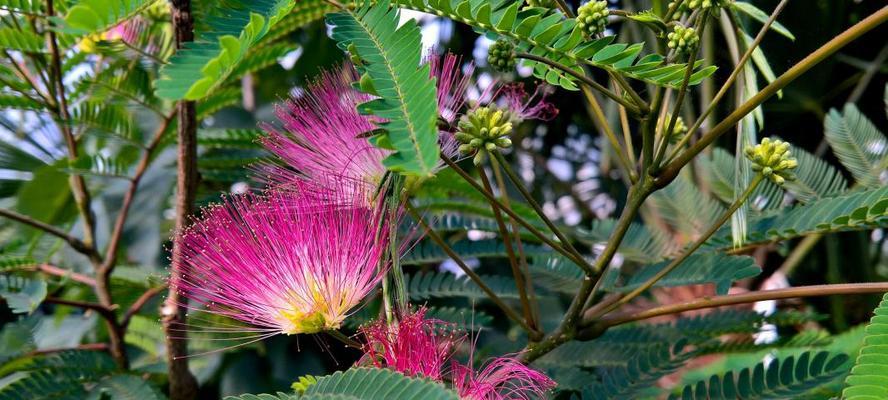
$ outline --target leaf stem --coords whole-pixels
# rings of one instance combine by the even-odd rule
[[[528,53],[520,52],[515,55],[518,58],[530,60],[546,64],[552,67],[568,74],[574,77],[587,86],[597,90],[624,107],[631,113],[637,115],[641,114],[639,107],[631,103],[600,84],[596,82],[584,74],[570,68],[565,65],[553,60]]]
[[[688,57],[686,70],[674,104],[671,117],[666,128],[660,132],[661,141],[653,162],[652,167],[656,169],[665,153],[669,143],[669,136],[675,127],[678,118],[682,108],[690,80],[693,73],[696,60],[702,46],[698,45]],[[704,34],[708,19],[708,14],[704,14],[700,22],[698,29],[700,35]]]
[[[343,343],[347,346],[358,350],[362,350],[363,346],[358,342],[352,339],[341,332],[337,330],[326,330],[324,332],[333,338]]]
[[[406,204],[405,207],[409,214],[422,226],[426,233],[459,267],[489,298],[495,304],[511,319],[520,325],[531,334],[539,334],[536,330],[530,327],[521,316],[510,307],[484,282],[482,278],[469,267],[465,263],[453,249],[426,223],[422,217],[410,204]]]
[[[528,326],[534,327],[533,319],[531,315],[531,308],[527,294],[527,289],[523,274],[519,267],[519,261],[514,251],[510,233],[506,226],[499,209],[496,205],[491,203],[495,220],[499,231],[503,239],[505,245],[507,256],[519,294],[519,296],[525,320]],[[487,191],[493,193],[493,191],[487,174],[484,170],[483,166],[479,166],[478,170],[481,177],[481,181]],[[504,205],[508,200],[503,200]],[[500,190],[505,190],[502,186]],[[502,198],[506,198],[505,193]]]
[[[578,265],[585,269],[586,262],[577,259],[573,254],[552,240],[509,208],[504,205],[500,202],[490,193],[478,184],[472,177],[448,157],[442,154],[441,157],[444,162],[477,191],[483,195],[486,199],[508,215],[544,243]]]
[[[503,170],[516,188],[539,216],[560,241],[566,250],[572,254],[578,259],[583,261],[582,268],[586,271],[596,271],[583,257],[571,243],[571,242],[551,220],[547,216],[538,203],[524,186],[520,179],[509,166],[507,162],[499,151],[495,150],[492,154],[502,167]]]

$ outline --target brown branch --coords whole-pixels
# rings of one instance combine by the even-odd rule
[[[188,368],[186,332],[174,332],[175,327],[184,324],[186,320],[186,308],[182,305],[185,301],[175,287],[171,285],[166,299],[161,306],[162,323],[166,337],[169,389],[170,400],[191,400],[197,396],[197,381]],[[195,102],[182,100],[177,103],[178,124],[177,188],[175,228],[177,233],[187,228],[188,216],[192,213],[198,180],[197,167],[197,120]],[[185,43],[194,40],[192,7],[190,0],[171,0],[171,15],[176,41],[177,48],[181,49]],[[180,242],[174,241],[172,251],[170,281],[175,282],[181,278],[185,272],[184,253]]]
[[[137,314],[151,299],[168,289],[168,285],[161,285],[163,286],[154,287],[149,289],[140,296],[127,310],[120,321],[120,325],[125,329],[129,324],[133,316]]]
[[[25,354],[25,357],[29,357],[41,355],[44,355],[61,352],[74,350],[97,351],[108,351],[110,346],[106,343],[89,343],[87,344],[82,344],[74,347],[54,348],[40,349],[31,351]]]
[[[47,264],[41,264],[34,267],[33,270],[49,275],[57,276],[71,279],[76,282],[82,283],[93,287],[96,285],[96,281],[91,277],[81,274],[59,267]]]
[[[97,312],[100,316],[109,321],[116,321],[116,316],[114,312],[115,307],[109,307],[99,303],[81,301],[64,299],[51,297],[47,297],[42,301],[45,303],[74,307]]]
[[[20,214],[10,210],[4,209],[0,209],[0,215],[10,219],[30,226],[62,239],[66,241],[73,249],[87,256],[96,252],[94,249],[79,239],[70,235],[66,232],[54,226],[32,218],[26,215]]]
[[[102,267],[99,272],[100,279],[108,279],[115,265],[118,251],[128,213],[131,207],[141,180],[147,170],[155,150],[163,138],[164,134],[175,116],[175,112],[172,112],[163,119],[153,135],[152,139],[147,146],[136,168],[129,187],[123,198],[122,205],[113,228]]]
[[[751,303],[761,301],[794,298],[850,294],[850,295],[888,292],[888,282],[881,282],[877,283],[859,283],[804,286],[710,297],[706,297],[688,302],[655,307],[643,311],[623,314],[613,314],[600,320],[601,325],[609,327],[659,316],[673,314],[695,310],[725,306]]]

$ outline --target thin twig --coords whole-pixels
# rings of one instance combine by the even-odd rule
[[[42,301],[45,303],[68,306],[82,309],[95,311],[104,318],[109,321],[117,321],[114,312],[115,307],[109,307],[99,303],[81,301],[64,299],[52,297],[47,297]]]
[[[83,344],[72,347],[49,348],[34,350],[26,353],[24,357],[31,357],[36,356],[76,350],[79,351],[108,351],[109,347],[108,343],[90,343],[86,344]]]
[[[584,260],[577,259],[573,254],[552,240],[509,208],[502,204],[493,194],[488,192],[446,155],[442,155],[442,160],[476,190],[484,196],[489,202],[493,203],[503,211],[544,243],[570,260],[581,266],[586,264]]]
[[[518,58],[526,59],[546,64],[552,67],[570,75],[577,79],[582,83],[602,93],[609,98],[623,106],[633,114],[640,114],[639,107],[629,102],[625,99],[590,78],[584,74],[574,70],[562,64],[544,57],[537,56],[529,53],[520,52],[515,55]]]
[[[723,225],[727,222],[740,206],[742,206],[757,187],[763,181],[763,176],[759,173],[753,179],[745,190],[731,205],[721,217],[717,220],[690,246],[685,249],[680,256],[676,257],[667,265],[638,287],[625,295],[617,299],[607,306],[602,308],[596,313],[589,316],[591,318],[595,318],[608,313],[629,302],[643,293],[675,269],[706,242]]]
[[[514,251],[511,236],[499,209],[495,204],[491,203],[495,220],[506,249],[507,256],[519,294],[525,321],[529,327],[534,327],[531,309],[527,294],[527,288],[524,280],[523,273],[520,268],[518,259]],[[483,167],[479,167],[478,170],[481,177],[481,181],[487,191],[493,193],[492,187],[489,179]],[[492,168],[497,168],[495,159],[491,159]],[[507,203],[507,196],[503,193],[503,204]],[[501,185],[501,190],[506,190]]]
[[[83,254],[88,256],[95,253],[94,249],[79,239],[70,235],[66,232],[54,226],[32,218],[26,215],[20,214],[10,210],[4,209],[0,209],[0,216],[28,225],[64,240],[75,250]]]
[[[127,310],[120,321],[120,325],[125,328],[129,325],[133,316],[137,314],[151,299],[167,290],[167,285],[154,287],[149,289],[140,296]]]
[[[880,282],[878,283],[859,283],[815,285],[760,291],[702,298],[688,302],[659,306],[642,311],[623,314],[615,314],[603,318],[597,324],[609,327],[659,316],[679,313],[696,310],[732,305],[752,303],[762,301],[806,297],[828,296],[832,295],[881,293],[888,292],[888,282]],[[584,319],[586,323],[595,323],[594,318]]]
[[[469,267],[465,263],[453,249],[427,224],[419,213],[408,203],[404,205],[409,214],[421,225],[425,232],[460,268],[488,297],[495,304],[511,319],[520,325],[529,332],[535,332],[524,320],[519,314],[510,307],[484,282],[482,278]]]
[[[41,264],[34,267],[33,270],[49,275],[72,279],[70,280],[95,287],[96,283],[95,279],[88,276],[55,266],[47,264]]]
[[[583,257],[570,242],[570,241],[546,215],[542,208],[524,186],[520,179],[509,166],[500,152],[496,151],[491,152],[503,168],[503,170],[521,194],[543,221],[562,243],[566,250],[570,252],[577,258],[583,261],[582,268],[587,271],[597,272]]]
[[[343,343],[347,346],[355,349],[362,350],[363,346],[358,342],[350,338],[341,332],[337,330],[326,330],[325,333],[337,340]]]

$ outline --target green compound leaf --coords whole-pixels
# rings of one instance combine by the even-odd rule
[[[784,399],[795,398],[816,387],[829,381],[845,371],[843,367],[848,358],[845,354],[838,354],[831,357],[829,351],[816,352],[803,352],[797,358],[793,356],[774,360],[769,363],[762,362],[751,368],[746,368],[739,371],[730,371],[723,375],[713,375],[709,379],[685,386],[678,394],[673,394],[670,399],[693,400],[698,399],[716,400],[723,399]]]
[[[458,400],[457,394],[439,383],[426,379],[407,377],[399,373],[386,369],[364,368],[353,368],[346,371],[340,371],[328,376],[318,377],[317,383],[308,387],[302,399],[344,399],[367,400],[387,400],[391,399],[408,400]]]
[[[726,294],[734,282],[756,276],[761,272],[761,268],[755,264],[754,259],[746,256],[732,256],[717,252],[692,254],[677,267],[655,283],[654,287],[670,287],[711,283],[715,284],[717,293],[721,295]],[[645,266],[631,274],[626,284],[618,287],[605,287],[605,290],[623,292],[630,291],[640,286],[668,265],[670,261],[665,261]]]
[[[133,16],[145,8],[153,4],[157,0],[118,0],[114,1],[102,0],[82,0],[70,8],[64,18],[66,25],[81,34],[92,34],[102,32]]]
[[[613,43],[615,36],[587,41],[573,19],[566,19],[560,12],[544,8],[522,8],[523,2],[469,0],[395,0],[398,6],[436,15],[469,25],[481,31],[517,42],[517,50],[552,60],[580,73],[583,66],[595,67],[660,86],[677,87],[681,85],[687,64],[666,64],[663,56],[655,54],[641,55],[643,43],[630,44]],[[536,77],[569,90],[578,90],[575,78],[545,64],[525,60],[526,65],[531,66]],[[716,71],[715,66],[703,66],[702,60],[694,64],[695,71],[690,78],[690,85],[696,85]]]
[[[389,170],[415,176],[431,176],[438,164],[439,155],[437,122],[437,108],[435,82],[430,77],[428,64],[421,65],[421,36],[419,28],[414,21],[409,21],[398,28],[400,14],[397,8],[392,8],[387,0],[374,4],[366,0],[355,11],[346,11],[328,15],[327,22],[333,26],[332,38],[337,41],[340,48],[349,51],[353,58],[359,58],[358,68],[370,82],[373,94],[379,97],[358,106],[362,113],[371,114],[384,120],[377,125],[385,131],[373,138],[374,145],[395,151],[382,162]]]
[[[874,315],[865,329],[864,343],[849,376],[845,380],[846,387],[842,393],[842,398],[848,400],[864,400],[888,398],[888,294],[886,294],[880,304],[874,311]]]
[[[330,7],[320,0],[254,0],[249,2],[241,0],[239,7],[233,7],[223,14],[210,16],[207,24],[215,29],[209,32],[201,32],[198,40],[186,43],[184,48],[178,51],[161,70],[161,78],[156,85],[158,97],[172,100],[196,100],[205,98],[225,83],[231,75],[245,71],[240,66],[248,57],[251,49],[255,48],[276,24],[286,19],[289,27],[293,24],[294,15],[300,16],[301,25],[318,20]],[[263,54],[263,59],[267,61],[268,54]]]

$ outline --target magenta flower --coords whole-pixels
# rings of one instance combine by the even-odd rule
[[[205,209],[202,218],[175,238],[185,253],[182,279],[170,284],[191,300],[196,309],[229,317],[254,325],[258,331],[274,334],[314,333],[339,327],[350,311],[371,291],[385,273],[386,266],[381,261],[386,250],[388,226],[393,222],[373,209],[352,206],[354,200],[343,197],[360,191],[352,187],[330,191],[337,198],[319,199],[314,196],[303,196],[298,190],[274,192],[262,196],[249,194],[228,198],[223,203]]]
[[[472,77],[475,67],[473,63],[468,64],[465,71],[462,70],[462,62],[461,57],[448,52],[443,56],[432,54],[428,57],[432,77],[436,78],[438,106],[440,117],[449,123],[453,123],[459,113],[465,105],[467,100],[466,93],[472,82]]]
[[[501,103],[501,107],[509,111],[514,122],[520,122],[525,120],[534,119],[546,121],[550,121],[556,117],[558,113],[558,109],[552,104],[546,101],[548,87],[544,85],[537,86],[533,94],[529,96],[523,86],[525,85],[518,83],[504,85],[501,89],[496,97],[497,102]]]
[[[470,367],[456,363],[452,366],[454,387],[461,398],[471,400],[528,400],[546,397],[546,392],[555,387],[556,383],[546,375],[523,364],[515,358],[506,356],[496,358],[489,362],[479,371],[473,371]]]
[[[356,106],[372,98],[350,87],[358,77],[353,67],[347,66],[337,70],[323,73],[317,80],[309,84],[302,93],[276,109],[276,114],[282,124],[283,132],[266,125],[267,136],[261,141],[264,147],[279,158],[287,167],[276,164],[262,164],[259,169],[267,183],[274,186],[289,185],[298,180],[311,181],[318,176],[336,175],[352,181],[365,183],[369,186],[375,186],[386,173],[382,161],[389,153],[373,146],[361,135],[375,128],[370,118],[358,113]]]
[[[389,325],[383,320],[376,321],[359,329],[364,337],[364,356],[361,361],[379,368],[389,368],[408,376],[421,375],[440,382],[443,378],[445,364],[452,354],[455,345],[462,339],[462,335],[455,333],[454,329],[441,320],[425,319],[426,310],[424,306],[415,312],[402,315],[397,323]]]
[[[285,164],[263,163],[256,168],[260,179],[275,187],[287,186],[296,181],[311,182],[317,176],[336,175],[374,189],[378,187],[386,171],[381,161],[389,155],[388,151],[372,146],[364,135],[375,128],[373,117],[362,115],[356,109],[358,104],[371,100],[372,96],[357,91],[352,85],[358,78],[356,71],[350,64],[339,69],[324,73],[302,91],[276,110],[276,114],[282,125],[281,130],[269,125],[262,126],[268,133],[262,140],[263,146]],[[438,82],[438,100],[443,119],[452,122],[465,102],[465,93],[469,84],[470,75],[461,73],[459,57],[449,54],[445,56],[430,56],[431,74]],[[457,155],[457,144],[447,132],[441,132],[442,153],[452,157]]]

